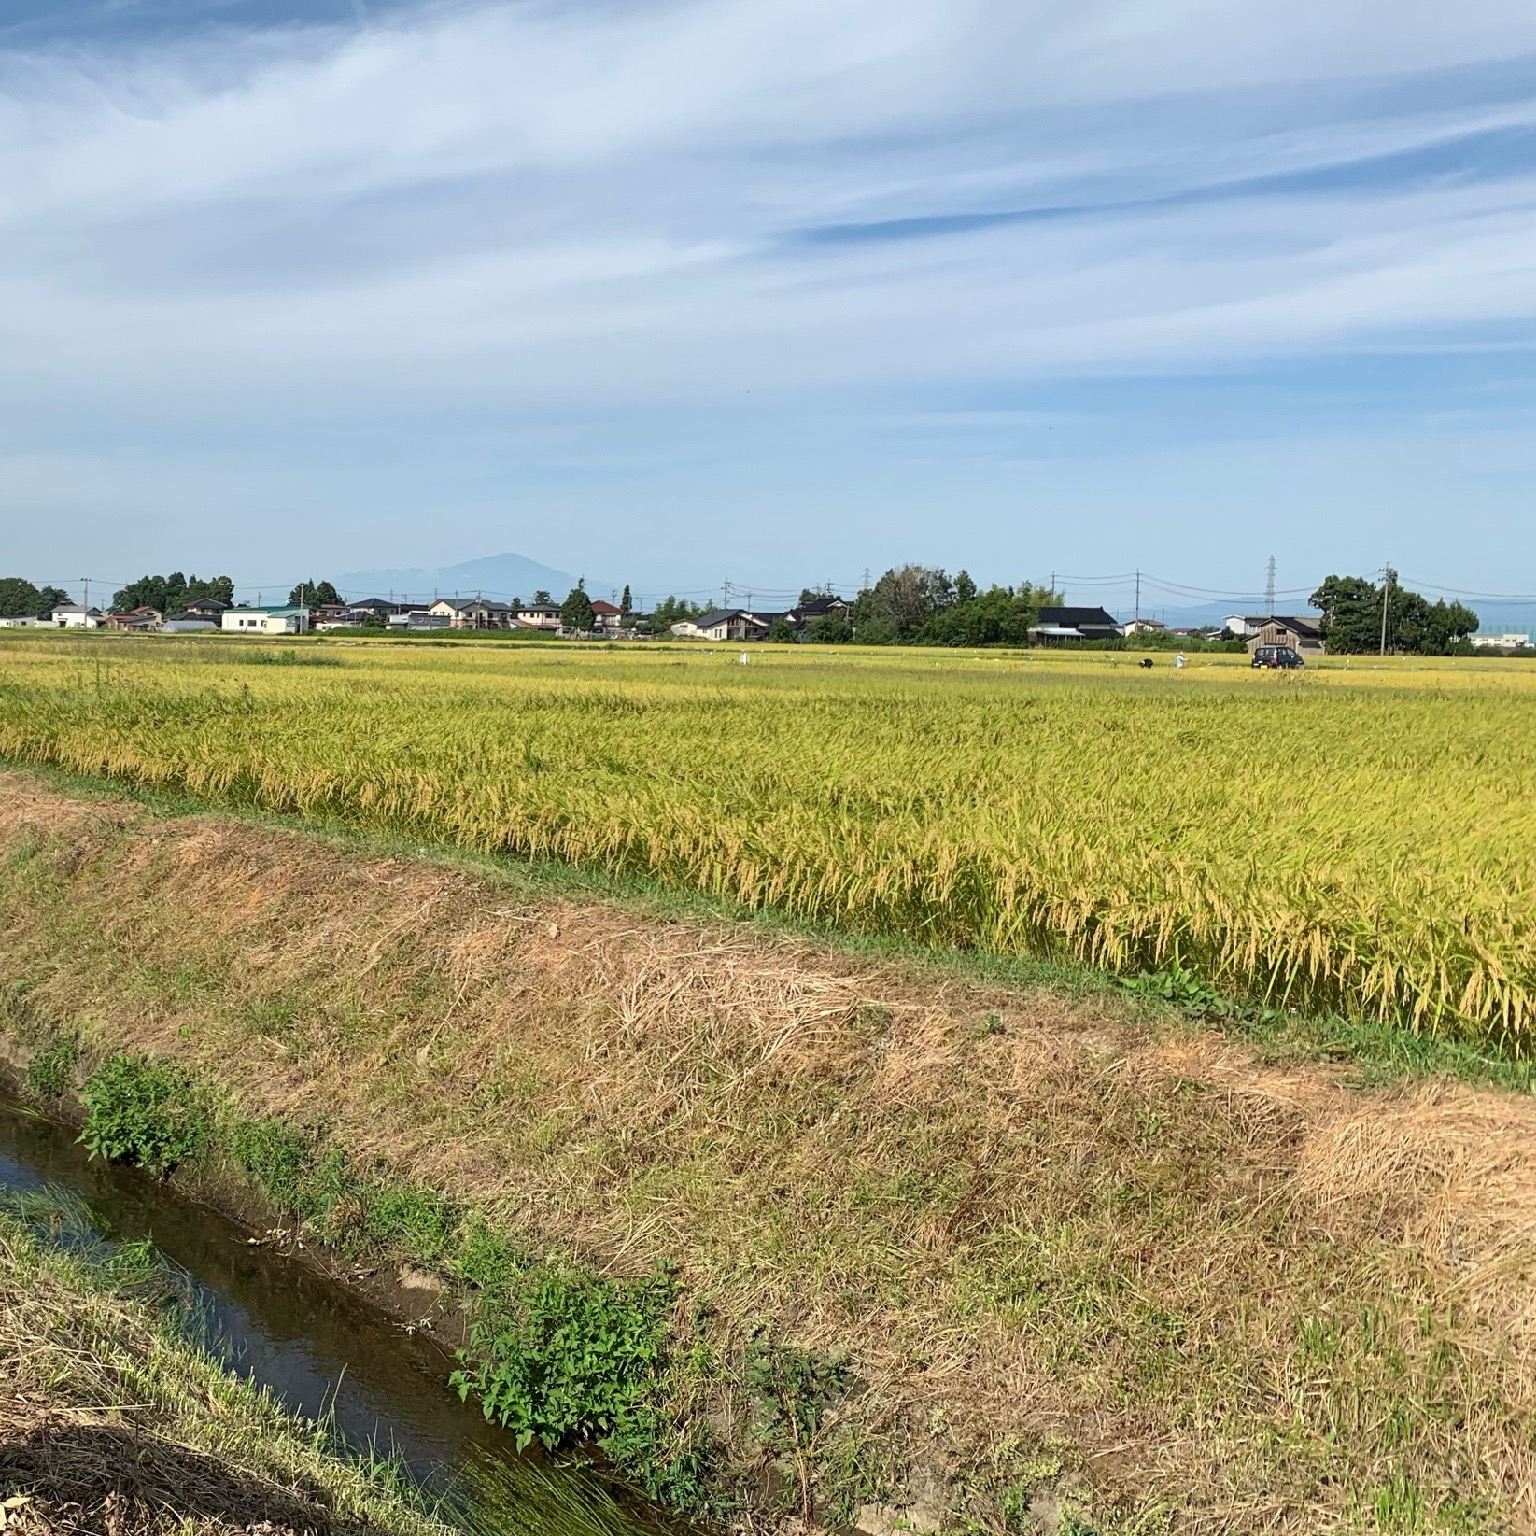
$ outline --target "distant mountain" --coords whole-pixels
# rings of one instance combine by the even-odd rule
[[[1144,602],[1143,616],[1155,617],[1172,627],[1188,626],[1193,627],[1218,624],[1229,614],[1240,613],[1257,616],[1265,611],[1262,601],[1239,601],[1176,607]],[[1479,615],[1481,633],[1536,632],[1536,604],[1468,598],[1460,600]],[[1276,600],[1276,611],[1285,615],[1316,616],[1306,603],[1293,599]],[[1133,617],[1130,607],[1120,607],[1112,610],[1116,618],[1123,622]],[[1438,594],[1426,593],[1432,602]]]
[[[529,601],[537,590],[547,590],[558,602],[575,585],[577,577],[511,552],[435,569],[390,569],[343,573],[334,583],[345,599],[380,596],[430,601],[435,595],[478,595],[505,600],[516,597]],[[588,577],[587,589],[597,596],[607,596],[607,585]]]

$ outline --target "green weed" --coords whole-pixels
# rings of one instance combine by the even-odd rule
[[[208,1144],[211,1122],[189,1079],[179,1066],[141,1053],[119,1053],[108,1058],[87,1081],[80,1095],[88,1113],[79,1139],[94,1156],[144,1167],[163,1178],[179,1165],[195,1159]]]
[[[611,1280],[579,1268],[543,1268],[502,1296],[487,1296],[452,1380],[463,1398],[476,1395],[487,1418],[514,1432],[519,1449],[536,1439],[549,1450],[583,1440],[592,1441],[651,1495],[673,1503],[696,1502],[702,1493],[711,1450],[701,1435],[676,1435],[656,1406],[664,1396],[668,1325],[676,1295],[675,1281],[663,1270],[633,1281]]]

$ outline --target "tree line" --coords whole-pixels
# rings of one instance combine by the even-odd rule
[[[1030,630],[1038,621],[1039,608],[1061,604],[1061,594],[1047,586],[1026,582],[1013,586],[994,584],[982,590],[964,569],[951,576],[942,569],[909,564],[887,570],[872,586],[861,590],[847,609],[817,617],[806,627],[805,638],[811,642],[834,643],[856,640],[862,644],[925,645],[967,647],[1028,644]],[[802,602],[810,601],[816,594],[803,591]]]
[[[1310,597],[1309,604],[1323,615],[1320,626],[1325,648],[1331,654],[1376,654],[1383,648],[1396,654],[1444,655],[1463,647],[1471,649],[1467,638],[1479,628],[1477,613],[1459,602],[1431,601],[1402,585],[1390,568],[1379,585],[1364,577],[1330,575]]]
[[[181,611],[189,602],[207,599],[215,600],[230,607],[234,601],[234,583],[228,574],[205,579],[175,571],[166,576],[145,575],[115,592],[112,599],[112,609],[117,612],[127,612],[138,607],[148,607],[164,615]]]
[[[21,576],[0,578],[0,618],[29,618],[46,619],[55,608],[70,601],[68,592],[55,586],[38,587]]]

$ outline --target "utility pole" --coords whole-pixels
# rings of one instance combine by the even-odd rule
[[[1138,568],[1135,573],[1135,620],[1139,622],[1139,604],[1140,582],[1140,573]]]
[[[89,628],[89,592],[90,578],[82,578],[84,586],[84,594],[82,606],[82,628]]]
[[[1272,554],[1267,560],[1265,597],[1266,605],[1266,617],[1274,618],[1275,603],[1276,561]]]
[[[1380,645],[1380,655],[1385,657],[1387,649],[1388,615],[1391,580],[1393,572],[1390,565],[1384,568],[1383,583],[1383,604]]]

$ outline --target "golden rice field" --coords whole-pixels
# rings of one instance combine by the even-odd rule
[[[0,640],[0,757],[179,790],[223,804],[313,815],[491,852],[578,862],[860,930],[904,935],[928,944],[1069,957],[1125,973],[1183,964],[1230,992],[1528,1046],[1536,1029],[1536,666],[1503,660],[1318,664],[1299,677],[1250,673],[1242,658],[1198,658],[1178,673],[1164,656],[1146,673],[1123,656],[755,647],[746,666],[735,648],[351,642],[43,635]]]

